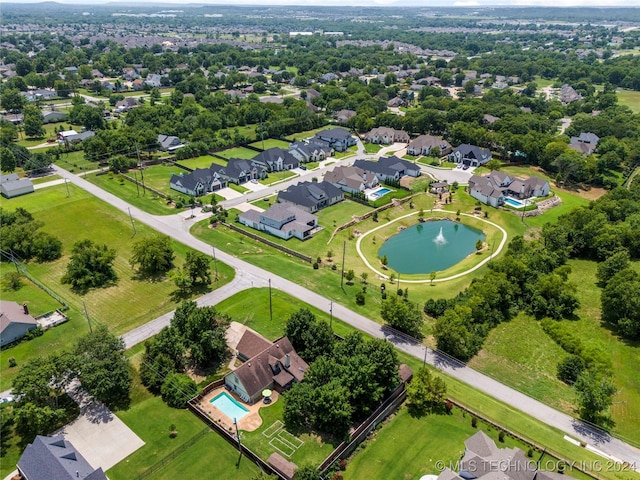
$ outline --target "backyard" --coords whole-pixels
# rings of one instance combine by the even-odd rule
[[[271,148],[280,147],[278,148],[288,149],[290,143],[286,141],[272,138],[268,138],[263,141],[257,141],[249,145],[262,150],[267,150]]]
[[[194,158],[186,159],[177,161],[178,164],[183,165],[193,170],[200,168],[209,168],[212,163],[215,164],[224,166],[228,165],[226,161],[211,155],[205,155]],[[187,172],[183,170],[183,172]]]
[[[236,147],[228,149],[217,152],[216,154],[228,159],[233,158],[248,159],[252,159],[260,153],[244,147]]]

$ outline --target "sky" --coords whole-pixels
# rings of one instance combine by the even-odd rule
[[[640,0],[345,0],[201,0],[77,0],[53,0],[60,3],[77,4],[116,4],[121,3],[147,5],[187,4],[192,3],[213,5],[217,4],[232,5],[309,5],[332,6],[420,6],[424,7],[451,6],[469,7],[478,6],[534,6],[567,7],[601,6],[608,7],[618,6],[627,7],[640,7]],[[35,3],[40,0],[7,0],[12,3]]]

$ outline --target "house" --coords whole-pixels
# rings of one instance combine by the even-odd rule
[[[295,142],[290,144],[289,149],[289,153],[299,160],[300,163],[315,162],[320,162],[333,154],[333,150],[329,147],[323,146],[310,142]]]
[[[37,328],[37,322],[34,317],[30,315],[27,304],[20,305],[15,302],[0,300],[0,346],[4,346],[16,341],[23,337],[28,331]]]
[[[582,96],[578,93],[568,84],[564,84],[561,88],[559,94],[559,98],[561,102],[565,105],[582,99]]]
[[[390,181],[398,182],[404,176],[418,177],[421,173],[420,168],[418,165],[395,156],[389,157],[381,157],[377,162],[366,160],[356,160],[353,165],[366,171],[376,175],[380,182],[386,183]]]
[[[265,167],[245,159],[231,158],[223,169],[220,170],[221,175],[229,182],[239,184],[254,180],[263,179],[267,177],[267,171]]]
[[[95,136],[95,132],[90,130],[78,133],[74,130],[58,132],[58,144],[69,144],[80,143],[87,139]]]
[[[185,146],[179,138],[175,136],[159,134],[157,137],[157,141],[160,146],[160,150],[172,153],[176,150]]]
[[[492,124],[500,120],[500,118],[489,114],[484,114],[483,117],[483,122],[486,124]]]
[[[414,156],[429,155],[433,147],[439,148],[440,156],[444,156],[450,154],[452,150],[452,146],[444,139],[430,135],[420,135],[409,143],[407,149],[407,153]]]
[[[270,172],[276,172],[284,170],[290,170],[299,167],[300,160],[288,151],[278,147],[272,147],[260,153],[251,160],[253,162],[261,166]]]
[[[162,77],[158,74],[149,74],[144,82],[144,84],[149,86],[152,88],[159,88],[163,85],[161,83],[161,79]]]
[[[95,470],[73,445],[60,434],[52,437],[38,435],[25,449],[17,464],[19,474],[21,479],[28,480],[108,480],[101,467]]]
[[[227,185],[227,180],[222,172],[223,167],[216,164],[212,164],[208,169],[196,169],[188,174],[180,175],[173,174],[170,180],[170,188],[185,194],[193,196],[199,196],[225,188]]]
[[[329,147],[338,152],[346,151],[350,147],[356,145],[356,139],[352,136],[351,136],[347,130],[340,128],[335,128],[319,132],[313,137],[311,141],[320,145],[321,146]]]
[[[294,237],[301,240],[305,240],[311,237],[313,230],[317,228],[317,217],[297,206],[286,203],[276,203],[266,211],[262,212],[252,209],[238,215],[238,222],[242,224],[260,231],[264,231],[277,237],[287,240]]]
[[[465,450],[462,459],[458,462],[459,472],[457,473],[445,467],[436,480],[473,480],[477,479],[492,480],[571,480],[572,477],[550,471],[538,470],[539,466],[525,456],[524,452],[517,447],[500,449],[492,439],[482,431],[479,431],[464,442]]]
[[[53,123],[58,122],[66,121],[68,117],[67,113],[59,111],[52,110],[50,111],[46,111],[42,112],[43,124]]]
[[[365,134],[365,141],[376,144],[388,144],[397,142],[404,143],[409,143],[410,138],[407,132],[387,127],[377,127]]]
[[[25,194],[31,193],[35,190],[31,180],[24,178],[21,179],[16,173],[6,175],[0,175],[0,193],[7,198],[11,198]]]
[[[46,101],[50,100],[58,96],[55,90],[45,89],[36,89],[36,90],[25,92],[19,92],[24,95],[27,101],[40,101],[38,100]]]
[[[263,389],[278,389],[282,391],[288,389],[294,383],[302,381],[309,365],[298,355],[287,337],[282,337],[262,351],[252,357],[224,378],[226,388],[236,394],[245,402],[254,403],[261,398]]]
[[[116,102],[115,109],[116,113],[126,112],[132,109],[141,105],[139,101],[132,97],[127,97],[120,101]]]
[[[401,106],[405,105],[405,101],[398,97],[394,97],[387,102],[387,107],[392,108],[397,108]]]
[[[137,77],[131,84],[131,88],[135,91],[140,91],[144,89],[144,82],[142,79],[138,78]]]
[[[550,186],[547,181],[538,177],[532,176],[524,180],[511,176],[502,172],[494,171],[485,176],[481,176],[473,175],[469,180],[469,185],[468,190],[470,195],[483,203],[496,207],[501,206],[504,202],[506,197],[513,197],[519,199],[526,199],[532,197],[543,197],[548,195],[550,191]]]
[[[570,140],[569,147],[570,148],[577,151],[581,153],[585,156],[594,153],[597,147],[599,141],[599,137],[595,134],[591,132],[583,132],[578,136],[572,136]]]
[[[100,79],[104,78],[104,75],[100,70],[96,69],[92,69],[91,74],[94,78],[96,78]]]
[[[491,160],[491,154],[490,150],[481,148],[477,146],[468,144],[461,144],[450,154],[448,156],[449,160],[453,162],[468,166],[476,167],[484,164]]]
[[[334,114],[334,119],[337,120],[338,124],[342,125],[346,125],[349,120],[357,115],[356,111],[345,109],[339,111]]]
[[[296,185],[291,185],[285,190],[279,192],[277,198],[278,202],[294,205],[310,213],[314,213],[321,209],[334,204],[345,199],[342,190],[327,181],[321,182],[302,182]]]
[[[19,125],[23,123],[24,119],[24,115],[21,113],[8,113],[6,114],[0,115],[0,119],[3,120],[7,121],[15,125]]]
[[[244,362],[257,355],[271,346],[271,342],[255,332],[246,328],[236,347],[236,354],[238,359]]]
[[[371,172],[367,172],[361,168],[352,166],[340,166],[325,174],[324,181],[328,182],[345,192],[352,193],[363,192],[367,189],[375,187],[379,183],[376,175]]]

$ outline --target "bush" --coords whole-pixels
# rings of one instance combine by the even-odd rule
[[[359,305],[365,305],[365,296],[364,292],[360,291],[358,292],[357,292],[355,296],[356,304]]]
[[[569,385],[573,385],[586,366],[583,358],[577,355],[570,355],[557,364],[557,378]]]
[[[5,275],[3,280],[3,284],[5,289],[15,291],[19,290],[23,286],[22,279],[22,275],[17,272],[10,272]]]
[[[477,417],[473,416],[472,416],[471,420],[471,424],[473,428],[477,428],[477,425],[478,421]]]
[[[313,269],[315,270],[319,269],[319,266],[317,262],[314,262],[313,265]]]
[[[185,374],[178,373],[174,373],[165,378],[161,388],[162,399],[170,406],[174,408],[185,408],[187,401],[198,393],[198,389],[196,384],[190,377]]]
[[[9,357],[8,360],[10,369],[16,366],[17,366],[17,361],[16,363],[15,357]]]
[[[500,430],[498,438],[499,442],[504,443],[505,437],[505,432]]]

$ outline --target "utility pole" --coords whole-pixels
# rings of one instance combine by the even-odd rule
[[[332,331],[332,318],[333,320],[332,307],[333,303],[331,300],[330,305],[330,328]]]
[[[83,305],[84,309],[85,315],[87,319],[90,330],[91,334],[92,332],[92,327],[91,320],[86,307],[84,300],[82,300]]]
[[[66,189],[67,195],[67,199],[70,195],[67,181],[67,178],[64,178],[64,181]]]
[[[269,286],[269,303],[270,317],[271,323],[273,320],[272,301],[272,295],[271,280],[270,278],[268,282]]]
[[[215,248],[216,247],[212,246],[213,254],[214,265],[215,273],[215,280],[218,281],[218,276],[217,261],[216,257]]]
[[[137,174],[135,170],[134,171],[134,175],[135,181],[137,191],[137,195],[139,198],[139,185],[137,179]]]
[[[143,189],[143,196],[146,196],[146,188],[144,182],[143,168],[142,165],[139,150],[137,140],[135,143],[137,157],[138,161],[138,165],[140,169],[141,174],[141,178]]]
[[[345,255],[346,247],[346,241],[343,241],[343,254],[342,259],[341,278],[341,288],[343,288],[344,274]]]
[[[399,289],[400,275],[400,273],[398,273],[397,282],[397,289]]]
[[[425,345],[424,350],[423,368],[424,367],[426,366],[427,352],[427,348]]]
[[[240,436],[238,428],[238,424],[236,419],[234,416],[234,424],[236,431],[236,435],[238,443],[238,448],[240,452],[241,455],[242,453],[242,448]]]
[[[136,230],[134,220],[133,220],[130,207],[128,207],[128,211],[130,216],[131,223],[132,225],[133,233],[132,237],[136,235]]]

